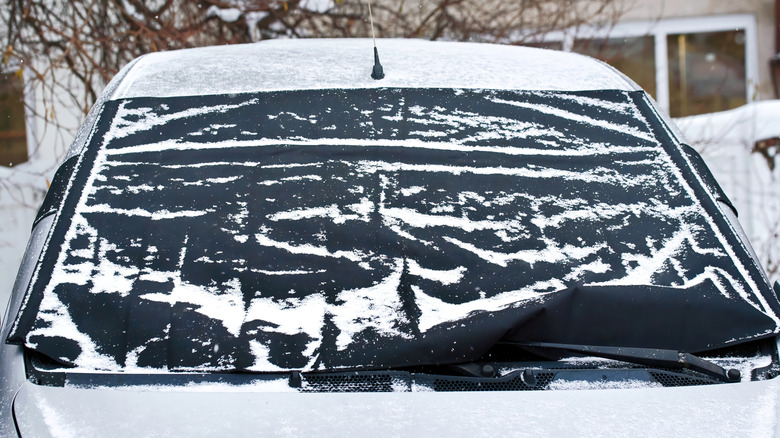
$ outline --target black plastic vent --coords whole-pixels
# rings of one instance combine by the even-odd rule
[[[403,373],[351,374],[340,374],[304,375],[302,382],[301,391],[306,392],[406,392],[411,391],[411,380],[409,374]]]
[[[432,391],[446,392],[461,391],[522,391],[545,390],[554,377],[554,373],[535,373],[536,382],[532,385],[526,384],[518,374],[511,377],[499,378],[466,378],[454,376],[432,376],[399,372],[397,373],[356,374],[350,373],[339,374],[303,375],[300,391],[305,392],[395,392]]]
[[[650,375],[660,384],[665,387],[689,386],[700,385],[708,385],[718,383],[710,379],[697,377],[693,376],[683,376],[677,373],[673,373],[657,370],[659,371],[649,371]]]
[[[508,379],[490,379],[468,380],[441,376],[433,379],[433,390],[440,392],[465,391],[524,391],[545,390],[554,377],[555,373],[535,373],[536,385],[528,385],[522,380],[519,374],[512,378]]]

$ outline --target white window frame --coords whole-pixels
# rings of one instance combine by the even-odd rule
[[[656,91],[655,100],[668,114],[670,107],[670,90],[668,72],[667,45],[667,36],[671,34],[714,32],[727,31],[740,29],[745,31],[745,76],[746,102],[754,102],[758,98],[756,90],[760,82],[759,73],[757,26],[755,16],[751,14],[731,14],[715,16],[661,19],[652,21],[642,21],[622,22],[606,27],[597,27],[583,26],[549,34],[545,36],[545,41],[562,41],[562,49],[571,52],[575,39],[621,38],[653,36],[655,45]]]

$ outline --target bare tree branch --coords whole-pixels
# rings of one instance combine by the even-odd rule
[[[107,82],[126,64],[134,58],[145,53],[208,45],[234,44],[279,37],[365,37],[369,35],[366,0],[336,0],[329,3],[309,0],[151,0],[7,0],[9,8],[2,18],[7,32],[6,39],[13,56],[35,69],[30,80],[45,85],[49,91],[70,96],[71,104],[85,114]],[[508,2],[501,0],[430,0],[416,1],[374,0],[377,34],[381,37],[405,37],[518,44],[538,41],[546,32],[597,22],[613,22],[622,12],[622,0],[524,0]],[[79,91],[67,86],[53,73],[59,69],[67,69],[81,86]],[[51,96],[46,97],[47,106],[53,104]]]

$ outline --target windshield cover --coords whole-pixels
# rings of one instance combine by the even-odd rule
[[[135,98],[108,102],[76,166],[43,255],[9,339],[76,369],[120,371],[166,370],[245,371],[313,370],[448,363],[475,360],[498,341],[646,347],[700,351],[769,335],[778,331],[778,301],[704,185],[709,176],[697,173],[648,104],[643,92],[602,91],[573,93],[435,89],[376,89],[372,90],[318,90],[169,98]]]

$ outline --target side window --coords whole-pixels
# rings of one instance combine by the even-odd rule
[[[0,165],[10,167],[28,160],[28,153],[25,123],[24,88],[22,76],[15,73],[0,73]]]

